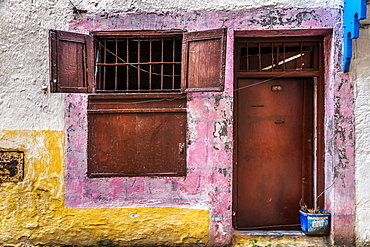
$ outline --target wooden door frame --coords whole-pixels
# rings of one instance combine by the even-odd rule
[[[312,78],[316,77],[317,83],[317,103],[316,116],[317,126],[317,143],[316,158],[317,164],[316,177],[317,181],[316,194],[320,194],[325,188],[325,170],[324,172],[325,164],[325,135],[324,130],[325,102],[324,75],[325,67],[323,51],[324,35],[328,34],[326,29],[320,33],[320,29],[317,34],[321,36],[314,36],[320,42],[319,53],[319,70],[315,72],[311,72],[297,73],[293,76],[289,75],[269,74],[269,72],[254,73],[253,76],[248,76],[247,74],[241,75],[237,73],[237,68],[239,68],[239,58],[237,46],[239,40],[246,39],[251,36],[263,38],[270,37],[274,37],[275,40],[283,39],[284,40],[290,40],[290,36],[283,37],[279,36],[279,32],[272,33],[272,35],[268,35],[266,31],[257,32],[257,36],[255,31],[239,31],[235,32],[234,49],[234,93],[237,89],[235,87],[238,79],[261,78],[261,80],[274,77],[283,78],[300,78],[298,77]],[[236,113],[237,102],[237,93],[234,94],[233,109],[234,118],[233,135],[234,142],[233,151],[233,193],[232,214],[233,216],[232,221],[234,229],[236,225],[237,179],[238,170],[237,163],[237,154],[236,150],[238,149],[237,142],[238,137],[236,120],[238,117]],[[322,195],[318,200],[318,206],[322,208],[324,207],[324,198]],[[310,207],[312,207],[314,203],[313,197],[310,202],[304,202]],[[301,37],[302,40],[308,37]],[[297,40],[296,36],[292,39]],[[258,34],[264,33],[258,37]],[[304,36],[313,36],[309,35],[301,35]]]

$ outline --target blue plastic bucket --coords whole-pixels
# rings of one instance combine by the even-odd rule
[[[328,235],[330,232],[330,228],[331,214],[326,212],[325,210],[319,210],[324,213],[320,213],[318,214],[312,213],[308,213],[302,212],[300,209],[300,216],[301,228],[303,232],[307,235]]]

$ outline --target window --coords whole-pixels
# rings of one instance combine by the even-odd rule
[[[97,92],[180,92],[181,86],[181,44],[182,34],[167,34],[157,33],[157,35],[145,35],[141,34],[131,35],[129,37],[115,34],[114,36],[97,36],[96,41],[96,68]]]
[[[300,72],[298,76],[312,76],[312,73],[319,73],[321,67],[319,63],[320,49],[322,46],[320,39],[317,37],[311,36],[313,37],[305,37],[305,41],[298,37],[294,38],[277,40],[272,38],[252,38],[236,39],[237,59],[237,73],[239,77],[248,76],[265,76],[274,74],[276,76],[286,73]],[[293,75],[297,76],[298,74]]]
[[[161,31],[133,31],[93,32],[89,35],[61,31],[51,30],[49,35],[50,59],[51,93],[88,93],[88,144],[88,177],[141,176],[186,176],[186,93],[193,91],[222,91],[224,83],[225,55],[226,40],[224,28],[199,32]]]
[[[222,91],[224,82],[225,58],[225,50],[226,44],[225,29],[215,29],[201,32],[129,31],[93,32],[89,35],[53,30],[49,32],[50,60],[51,92],[56,92],[123,93],[155,93],[201,91]]]

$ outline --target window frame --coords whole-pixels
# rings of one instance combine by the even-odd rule
[[[179,30],[159,31],[144,30],[136,31],[94,31],[89,34],[83,34],[54,30],[49,30],[50,64],[50,81],[52,93],[88,93],[87,119],[88,123],[87,158],[87,177],[160,176],[186,176],[187,164],[186,160],[187,120],[187,92],[222,92],[224,89],[226,53],[226,28],[210,30],[185,33]],[[96,45],[93,37],[148,37],[148,35],[156,37],[174,35],[182,35],[181,56],[181,80],[179,92],[142,92],[138,93],[98,92],[96,85],[95,71]],[[117,116],[125,116],[134,114],[132,121],[141,117],[142,113],[155,114],[153,119],[158,119],[165,125],[165,120],[160,120],[160,114],[178,114],[178,121],[172,122],[168,129],[174,126],[178,127],[179,137],[172,133],[172,137],[167,135],[162,129],[163,141],[173,143],[168,146],[172,153],[178,152],[173,161],[162,161],[170,164],[166,166],[158,167],[158,171],[149,170],[139,164],[132,165],[140,171],[134,171],[126,168],[112,172],[105,170],[99,170],[99,162],[95,162],[95,153],[99,151],[99,140],[94,140],[96,132],[94,123],[96,114],[101,114],[101,119],[112,116],[113,129],[120,130],[121,127],[125,127],[125,123],[113,118]],[[108,160],[106,166],[122,166],[122,162],[113,161],[109,164],[109,159],[115,153],[120,153],[117,148],[103,160]],[[72,49],[73,57],[68,54],[59,54],[59,48],[64,46]],[[189,79],[189,73],[194,74],[200,79],[200,83],[193,79]],[[212,43],[208,50],[203,48],[208,46],[207,41]],[[149,118],[144,125],[156,120]],[[118,137],[115,141],[123,143],[122,138]],[[108,133],[110,130],[101,125],[103,130]],[[66,74],[72,74],[72,77],[62,78]],[[208,53],[215,53],[211,60]],[[148,162],[153,167],[157,167],[155,163]],[[148,106],[147,102],[153,102],[152,107]],[[201,64],[207,65],[199,70]],[[104,135],[100,135],[104,142]],[[149,135],[155,133],[154,129]],[[69,67],[63,67],[66,63]],[[160,102],[165,102],[161,106]],[[103,107],[107,109],[97,109]],[[116,138],[113,133],[112,138]],[[71,42],[70,46],[67,42]],[[115,160],[114,156],[111,160]]]
[[[183,35],[182,39],[181,90],[181,92],[220,92],[224,90],[226,54],[226,28],[216,29],[201,31],[188,32],[176,30],[170,30],[166,31],[160,30],[142,30],[120,31],[91,31],[90,34],[85,34],[56,30],[49,30],[49,37],[50,69],[50,91],[53,93],[97,93],[95,73],[96,66],[95,62],[96,52],[96,45],[94,41],[94,37],[137,37]],[[63,66],[61,62],[61,58],[69,59],[69,55],[59,53],[63,43],[68,41],[74,44],[80,44],[80,49],[74,53],[80,54],[79,60],[83,65],[82,72],[78,71],[73,71],[73,67],[77,70],[79,69],[77,61],[67,61],[70,65],[68,71]],[[213,53],[212,59],[208,59],[210,53],[202,54],[202,49],[190,51],[192,47],[202,46],[207,47],[206,42],[216,42],[217,49],[208,51]],[[61,77],[61,74],[72,74],[83,73],[78,79],[77,76],[73,82]],[[201,78],[200,84],[189,79],[189,71],[196,74],[197,78]],[[166,92],[147,92],[151,94],[154,93],[168,93]],[[71,64],[76,62],[75,67]],[[194,69],[189,69],[192,65]],[[201,72],[199,68],[204,68]],[[207,75],[202,77],[202,73]],[[120,93],[118,92],[108,92],[111,93]],[[206,68],[199,65],[205,65]],[[69,86],[74,83],[74,86]],[[138,94],[145,94],[144,92]]]
[[[238,77],[250,77],[248,78],[257,77],[281,77],[288,73],[294,73],[294,77],[303,77],[320,76],[321,71],[323,67],[322,62],[319,58],[322,54],[321,50],[323,46],[320,36],[297,37],[281,38],[278,39],[269,37],[246,37],[237,33],[236,34],[234,50],[236,51],[235,62],[236,69],[234,74]],[[241,69],[241,58],[242,60],[241,51],[241,47],[247,47],[251,43],[269,44],[278,43],[299,43],[302,47],[307,44],[311,45],[313,48],[313,53],[314,59],[312,59],[313,66],[310,68],[305,68],[303,63],[303,67],[295,69],[284,69],[280,71],[272,69],[266,70],[257,69],[256,71]],[[303,61],[301,55],[297,60]]]
[[[98,45],[99,39],[123,40],[138,39],[153,39],[180,38],[182,43],[183,32],[174,30],[168,31],[143,31],[136,30],[132,31],[94,31],[89,34],[94,37],[95,53],[95,57],[97,57],[96,51],[98,50]],[[129,89],[132,85],[128,77],[127,79],[126,87],[128,88],[122,90],[116,89],[103,89],[103,85],[98,85],[99,81],[97,77],[95,78],[96,82],[96,93],[136,93],[140,94],[147,93],[177,93],[181,91],[181,76],[179,82],[180,86],[178,88],[174,88],[174,86],[170,89],[164,87],[164,76],[166,76],[162,66],[164,66],[165,61],[161,61],[158,63],[163,63],[161,67],[162,68],[161,79],[161,88],[152,88],[151,79],[149,79],[148,84],[149,89],[140,89],[143,84],[138,77],[137,85],[138,89]],[[153,61],[148,60],[147,65],[151,68],[155,66]],[[141,63],[138,59],[138,64],[135,70],[141,70]],[[131,53],[139,52],[136,50],[131,50],[130,51],[128,47],[126,53]],[[95,73],[97,76],[97,68],[98,66],[97,61],[95,61]],[[161,55],[164,55],[165,51],[161,50]],[[156,74],[153,72],[147,72],[151,75]],[[179,63],[181,70],[181,59]],[[130,61],[126,61],[127,64],[130,64]],[[174,60],[171,65],[176,63]],[[128,60],[128,57],[123,58]],[[102,66],[108,66],[106,65],[99,65]],[[131,65],[122,65],[125,66],[129,66]],[[102,46],[104,50],[104,45],[102,45]],[[149,68],[148,71],[152,71]],[[128,74],[125,76],[129,77]],[[160,48],[163,49],[163,46]],[[181,52],[181,49],[178,50]],[[175,74],[175,71],[172,72]],[[134,85],[137,83],[133,83]]]

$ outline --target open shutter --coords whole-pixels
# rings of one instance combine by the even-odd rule
[[[224,85],[225,61],[226,53],[225,55],[226,45],[226,29],[217,29],[213,30],[185,33],[183,36],[182,59],[182,90],[187,92],[198,91],[223,91]]]
[[[92,36],[64,31],[54,30],[50,30],[49,33],[50,67],[50,74],[51,92],[70,93],[77,93],[92,92],[94,83],[94,59],[93,40]]]

